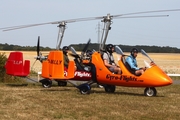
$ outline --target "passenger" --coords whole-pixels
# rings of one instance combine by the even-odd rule
[[[105,66],[112,72],[117,74],[121,74],[122,72],[120,68],[114,61],[113,53],[114,51],[114,45],[110,44],[109,43],[106,47],[106,51],[104,52],[102,56]]]
[[[136,59],[138,53],[138,49],[137,48],[133,48],[130,53],[130,55],[126,58],[126,62],[129,66],[131,70],[132,73],[138,76],[139,75],[143,74],[146,69],[146,67],[138,68],[137,62]]]

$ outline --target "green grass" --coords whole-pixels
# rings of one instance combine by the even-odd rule
[[[14,119],[21,120],[21,119],[28,120],[55,120],[59,119],[68,120],[119,120],[123,119],[128,120],[132,120],[136,119],[141,120],[161,120],[165,119],[171,120],[175,120],[180,118],[180,110],[179,112],[180,104],[179,105],[180,97],[180,84],[174,84],[166,87],[162,87],[156,88],[158,93],[156,97],[147,97],[143,95],[144,88],[117,87],[115,93],[109,94],[105,93],[104,90],[105,89],[93,87],[90,95],[81,95],[78,89],[69,85],[66,87],[60,87],[54,84],[52,88],[42,88],[40,84],[16,84],[4,84],[0,83],[0,119],[3,120],[16,120]]]

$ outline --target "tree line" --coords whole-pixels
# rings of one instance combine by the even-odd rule
[[[175,47],[163,46],[164,47],[158,46],[152,46],[138,45],[134,46],[124,45],[119,44],[121,45],[117,45],[125,52],[128,52],[134,47],[140,50],[141,49],[145,50],[146,52],[153,53],[180,53],[180,49],[179,49]],[[37,46],[22,46],[9,44],[5,43],[6,44],[0,44],[0,50],[7,51],[35,51],[37,50]],[[82,51],[82,50],[85,46],[87,44],[83,43],[85,44],[74,44],[68,45],[74,47],[76,51]],[[88,47],[89,50],[93,50],[93,49],[97,51],[99,50],[99,44],[95,43],[91,43]],[[56,48],[44,47],[40,46],[40,50],[43,51],[48,51],[53,50]]]
[[[6,44],[0,44],[0,50],[9,51],[36,51],[37,50],[37,46],[22,46],[9,44],[5,43]],[[41,47],[39,48],[43,51],[48,51],[52,50],[52,48],[46,47],[39,46]]]
[[[164,47],[158,46],[152,46],[138,45],[134,46],[124,45],[118,44],[120,45],[116,45],[119,46],[122,50],[124,52],[130,52],[133,47],[134,49],[134,47],[138,49],[139,50],[143,49],[144,50],[147,52],[152,53],[180,53],[180,49],[179,49],[175,47],[163,46]],[[85,44],[77,44],[79,45],[75,44],[70,45],[76,49],[74,50],[81,51],[85,46]],[[90,44],[88,48],[89,50],[93,50],[93,49],[97,51],[98,49],[99,51],[99,44],[95,43],[91,44]]]

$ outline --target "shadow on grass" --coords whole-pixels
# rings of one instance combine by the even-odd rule
[[[112,94],[125,95],[136,96],[140,96],[147,97],[149,96],[145,96],[142,92],[142,94],[138,93],[126,92],[120,92],[108,93],[104,91],[93,90],[92,89],[90,94],[94,94],[98,93],[103,94]],[[151,96],[154,97],[164,97],[166,96],[161,96],[163,95],[159,96],[158,94],[155,96]]]
[[[73,89],[65,87],[54,87],[52,88],[46,88],[39,90],[42,91],[46,92],[59,91],[72,91]]]
[[[28,84],[26,83],[21,84],[17,83],[19,84],[11,83],[7,83],[9,84],[5,84],[6,86],[15,87],[21,87],[28,86]]]
[[[104,91],[93,90],[92,89],[91,94],[97,93],[104,94],[115,94],[126,95],[139,96],[145,96],[142,94],[134,93],[124,92],[120,92],[108,93]]]

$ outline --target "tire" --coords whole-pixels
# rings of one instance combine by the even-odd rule
[[[149,97],[156,96],[157,92],[155,88],[153,87],[147,87],[146,89],[145,87],[144,94],[144,95]]]
[[[114,93],[116,88],[116,86],[112,85],[104,85],[104,88],[107,93]]]
[[[90,94],[91,87],[87,84],[86,84],[84,85],[83,85],[79,87],[80,93],[84,95],[89,94]]]
[[[51,80],[47,80],[42,82],[42,86],[45,88],[50,88],[52,85],[52,81]]]
[[[56,81],[58,82],[58,86],[67,86],[67,82],[65,81]]]

